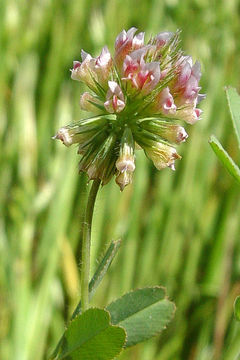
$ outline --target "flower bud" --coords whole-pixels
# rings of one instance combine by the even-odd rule
[[[202,114],[202,110],[196,108],[194,103],[193,103],[186,106],[181,109],[177,110],[176,116],[174,116],[178,119],[184,120],[186,123],[193,124],[197,122],[197,121],[201,119],[200,116]]]
[[[149,109],[149,111],[155,114],[160,113],[166,115],[172,114],[170,115],[172,115],[176,113],[176,109],[177,109],[176,105],[174,104],[174,100],[169,90],[169,87],[167,87],[164,89],[159,93],[158,93]]]
[[[147,120],[141,122],[141,127],[146,130],[150,131],[151,133],[159,135],[162,139],[170,142],[171,143],[178,144],[182,142],[185,142],[188,136],[188,135],[183,127],[177,124],[173,124],[166,121],[161,121],[156,119],[150,120],[145,119]]]
[[[124,61],[123,66],[123,75],[122,80],[126,82],[126,83],[130,85],[130,91],[133,93],[137,91],[142,93],[144,95],[148,94],[155,88],[158,83],[160,79],[160,67],[158,62],[145,63],[143,54],[140,59],[136,58],[136,53],[131,55],[127,55]]]
[[[116,50],[115,59],[115,63],[119,70],[121,68],[124,58],[131,52],[142,47],[144,44],[144,32],[142,32],[134,36],[137,30],[137,29],[133,27],[126,32],[124,29],[117,37],[115,43],[115,52]]]
[[[54,139],[58,139],[62,141],[64,145],[68,147],[73,144],[78,143],[84,143],[96,133],[99,129],[103,130],[108,121],[104,118],[98,117],[90,119],[80,121],[70,125],[60,128],[57,133],[53,138]]]
[[[146,154],[153,162],[155,167],[159,170],[163,169],[164,168],[169,167],[173,170],[175,170],[175,161],[176,159],[180,159],[181,157],[177,152],[175,148],[160,142],[155,142],[155,143],[152,147],[144,149]]]
[[[122,111],[124,109],[125,105],[124,96],[122,91],[119,85],[114,81],[108,81],[109,89],[106,95],[106,99],[107,99],[104,104],[106,110],[110,113],[118,113]]]
[[[190,101],[196,99],[198,95],[200,89],[201,89],[198,85],[198,81],[196,77],[193,75],[191,75],[187,82],[186,82],[183,94],[182,95],[186,100]]]
[[[158,49],[166,45],[173,36],[173,33],[171,32],[160,32],[159,35],[158,33],[154,39],[154,44],[155,42]]]
[[[113,62],[112,63],[112,58],[107,46],[104,46],[102,50],[100,56],[93,60],[95,60],[95,62],[91,62],[91,69],[97,76],[97,81],[105,90],[107,87],[108,79],[111,71]]]
[[[138,128],[136,128],[134,132],[135,138],[137,142],[144,150],[146,154],[153,162],[155,166],[158,170],[162,169],[166,167],[169,167],[174,170],[174,163],[176,159],[180,159],[182,157],[177,153],[176,149],[163,141],[161,139],[155,132],[153,133],[149,132],[149,131]]]
[[[117,184],[118,185],[119,185],[121,191],[123,191],[126,186],[132,183],[133,173],[128,171],[125,171],[118,173],[115,180]]]
[[[176,92],[178,96],[178,105],[182,105],[187,102],[189,103],[193,101],[198,98],[199,90],[201,89],[199,86],[199,82],[201,75],[201,69],[200,64],[197,60],[193,66],[192,58],[188,56],[183,56],[179,59],[178,70],[178,75],[175,82],[174,87],[174,92]]]
[[[134,36],[132,43],[132,50],[136,50],[140,48],[144,45],[144,38],[145,34],[144,32],[140,32],[140,33]]]
[[[175,86],[178,89],[183,87],[191,76],[192,68],[192,58],[188,56],[183,56],[179,59],[178,64],[179,62],[178,69],[178,75],[177,80]]]
[[[89,54],[82,50],[81,54],[82,58],[82,64],[78,61],[73,61],[73,68],[71,71],[71,77],[72,79],[85,82],[89,88],[99,94],[99,88],[106,88],[108,79],[112,66],[112,60],[111,55],[106,45],[102,50],[100,55],[96,58],[94,58]]]
[[[126,171],[132,173],[135,169],[135,165],[134,146],[134,142],[131,130],[127,127],[126,127],[123,134],[121,141],[120,147],[119,156],[116,162],[116,166],[117,170],[121,173],[126,172]]]
[[[54,139],[58,139],[62,141],[64,145],[68,146],[67,147],[73,144],[74,143],[72,135],[69,132],[68,128],[67,127],[63,127],[59,129],[56,135],[51,138]]]
[[[89,71],[89,66],[91,59],[92,61],[92,56],[82,50],[81,54],[82,56],[82,63],[78,61],[74,61],[73,64],[73,69],[71,69],[71,77],[73,80],[82,81],[86,83],[90,88],[94,88],[94,82]]]
[[[134,35],[136,33],[137,29],[133,27],[126,32],[124,29],[116,38],[115,43],[115,49],[117,55],[128,47],[131,47]]]

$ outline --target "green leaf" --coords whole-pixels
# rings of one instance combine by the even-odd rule
[[[125,342],[126,334],[123,328],[116,326],[110,325],[110,316],[108,312],[102,309],[95,308],[91,308],[74,319],[69,325],[69,326],[65,332],[63,340],[57,356],[53,358],[57,360],[63,359],[72,360],[110,360],[115,358],[121,351]]]
[[[212,135],[209,140],[210,145],[220,161],[221,161],[223,165],[228,171],[238,182],[240,185],[240,170],[239,168],[232,159],[222,146],[221,144],[214,135]]]
[[[240,149],[240,97],[235,88],[230,87],[226,87],[226,94],[230,112],[233,124],[234,129],[238,140],[239,147]]]
[[[236,320],[239,321],[240,321],[240,296],[237,296],[234,303],[234,315]]]
[[[107,308],[111,315],[111,319],[112,323],[124,327],[127,333],[127,338],[126,347],[132,346],[138,343],[146,340],[158,334],[162,330],[163,330],[173,317],[175,310],[175,305],[166,298],[165,289],[157,286],[155,287],[151,287],[139,289],[128,293],[110,304]]]
[[[118,240],[114,241],[110,243],[110,245],[104,256],[97,269],[94,275],[89,284],[90,299],[91,299],[95,292],[98,286],[99,285],[110,266],[121,244],[121,239]]]
[[[108,248],[104,256],[92,278],[89,284],[89,301],[92,298],[98,286],[99,285],[110,266],[121,244],[121,239],[118,240],[114,241],[113,241]],[[81,311],[81,301],[80,301],[73,313],[72,318],[73,320]]]
[[[121,239],[119,239],[119,240],[111,242],[111,243],[105,254],[89,284],[89,299],[90,301],[92,297],[103,278],[110,266],[121,244]],[[75,317],[81,313],[81,300],[76,307],[72,315],[71,319],[72,321]],[[56,358],[55,357],[58,352],[64,338],[64,334],[59,341],[53,353],[52,358]]]

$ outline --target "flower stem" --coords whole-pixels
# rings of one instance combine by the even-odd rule
[[[89,195],[86,210],[85,217],[83,225],[82,251],[82,256],[81,279],[81,294],[82,312],[86,311],[88,307],[89,299],[89,286],[90,264],[90,256],[91,234],[92,218],[93,216],[94,206],[98,190],[101,182],[99,179],[95,179],[92,184]]]

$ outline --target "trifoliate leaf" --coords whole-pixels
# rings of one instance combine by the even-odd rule
[[[175,305],[166,298],[165,292],[164,288],[158,287],[147,287],[149,288],[138,289],[134,291],[130,292],[108,305],[107,308],[111,315],[111,319],[112,323],[123,327],[127,333],[127,341],[125,346],[128,347],[148,339],[158,334],[162,330],[163,330],[173,317],[175,310]]]
[[[110,316],[108,312],[102,309],[95,308],[91,308],[75,318],[70,324],[65,333],[59,349],[58,354],[54,359],[59,360],[65,359],[68,360],[110,360],[115,358],[119,354],[123,347],[125,342],[126,334],[123,328],[116,326],[110,325]]]

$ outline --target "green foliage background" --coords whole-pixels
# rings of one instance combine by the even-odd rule
[[[158,172],[140,151],[137,157],[137,166],[133,184],[121,193],[113,181],[101,190],[97,202],[93,227],[92,268],[93,272],[107,242],[122,237],[123,242],[118,256],[95,296],[93,304],[103,306],[132,288],[158,284],[166,286],[170,297],[177,304],[177,312],[174,320],[161,336],[123,352],[118,359],[143,360],[181,360],[236,359],[240,351],[240,325],[233,318],[233,305],[236,295],[240,293],[239,187],[220,164],[208,144],[209,135],[214,132],[235,161],[239,164],[239,153],[228,110],[223,87],[229,84],[240,89],[239,1],[177,0],[67,0],[0,0],[0,6],[0,180],[0,359],[43,360],[56,344],[79,297],[79,283],[78,276],[81,232],[80,227],[88,188],[84,174],[78,177],[76,148],[68,149],[50,138],[60,126],[87,115],[79,109],[79,97],[83,88],[81,84],[70,79],[69,72],[73,60],[80,60],[80,48],[97,55],[106,43],[112,51],[116,35],[124,28],[137,27],[149,36],[164,30],[182,29],[182,45],[186,52],[202,63],[203,75],[201,85],[208,98],[202,103],[204,114],[202,121],[193,126],[188,125],[189,139],[179,150],[184,159],[177,162],[175,174],[169,170]]]

